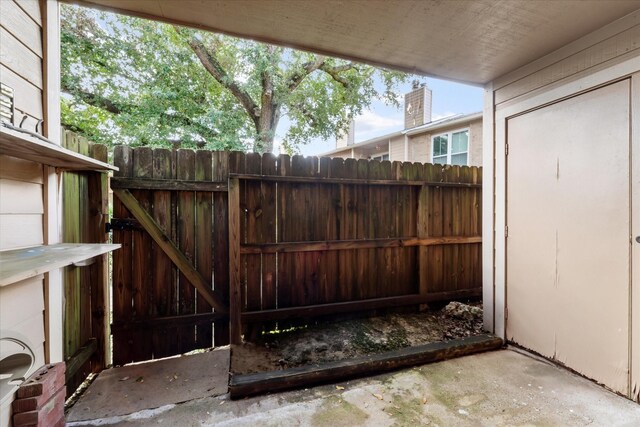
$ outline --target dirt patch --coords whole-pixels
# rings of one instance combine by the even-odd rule
[[[232,372],[240,374],[270,371],[305,365],[346,359],[435,342],[461,338],[482,333],[482,304],[478,302],[469,304],[452,303],[441,309],[418,313],[390,314],[382,316],[305,325],[285,331],[279,331],[262,335],[254,342],[232,347],[231,367]]]

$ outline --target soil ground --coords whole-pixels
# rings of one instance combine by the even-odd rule
[[[232,347],[231,372],[240,374],[278,370],[305,365],[346,359],[435,342],[461,338],[482,333],[482,303],[473,302],[466,306],[458,306],[452,311],[452,306],[416,313],[394,313],[381,316],[337,321],[326,321],[263,334],[253,342]]]

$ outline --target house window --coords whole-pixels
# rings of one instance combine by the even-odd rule
[[[388,153],[384,153],[376,156],[372,156],[371,159],[372,160],[385,161],[390,159],[389,155]]]
[[[432,139],[432,163],[437,164],[468,165],[469,129],[465,130],[450,132],[434,136]]]

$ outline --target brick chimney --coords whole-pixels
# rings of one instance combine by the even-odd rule
[[[404,128],[407,129],[422,125],[431,122],[432,92],[426,85],[426,83],[421,83],[417,80],[413,80],[413,90],[405,95],[404,110]]]
[[[351,120],[348,127],[346,134],[336,136],[336,148],[340,148],[350,146],[354,144],[355,132],[355,124],[354,120]]]

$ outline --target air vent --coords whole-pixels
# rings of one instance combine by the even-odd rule
[[[0,82],[0,121],[5,122],[14,125],[15,110],[14,107],[14,90],[10,87]]]

